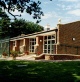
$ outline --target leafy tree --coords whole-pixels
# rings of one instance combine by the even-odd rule
[[[18,19],[15,20],[11,23],[10,19],[9,18],[6,13],[2,11],[1,7],[0,9],[0,14],[2,14],[3,13],[3,16],[0,15],[0,38],[6,38],[13,37],[23,34],[28,34],[40,31],[44,30],[43,29],[43,27],[39,25],[32,22],[26,21],[24,19],[16,20]],[[11,28],[8,26],[11,24]]]
[[[4,13],[0,7],[0,38],[3,38],[8,36],[10,34],[8,32],[9,28],[10,20],[8,16],[5,12]],[[7,20],[6,21],[6,19],[7,19]]]
[[[38,0],[37,2],[34,0],[0,0],[0,7],[7,11],[7,12],[13,16],[14,16],[15,19],[17,17],[15,16],[19,16],[17,15],[15,15],[10,12],[13,11],[13,12],[17,9],[19,12],[24,13],[22,12],[27,11],[25,12],[29,14],[34,16],[32,17],[35,19],[37,19],[37,23],[41,21],[40,19],[42,18],[40,17],[44,15],[40,6],[41,2]]]
[[[15,21],[11,23],[10,33],[11,37],[13,37],[23,34],[30,34],[36,32],[42,31],[43,29],[43,27],[39,25],[32,22],[26,21],[23,19],[18,19],[20,20],[15,20]]]

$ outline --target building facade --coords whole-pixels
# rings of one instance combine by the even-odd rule
[[[74,22],[66,24],[57,24],[57,28],[56,29],[44,31],[31,34],[18,36],[19,37],[14,37],[10,39],[10,50],[17,51],[19,51],[23,53],[27,51],[29,51],[29,53],[34,53],[39,55],[43,53],[46,54],[72,54],[79,55],[80,53],[80,21],[75,21],[77,22]]]

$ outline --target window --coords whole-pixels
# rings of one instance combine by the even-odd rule
[[[36,43],[36,38],[30,38],[29,41],[29,50],[30,52],[34,52],[34,46]]]
[[[43,52],[45,53],[48,53],[53,54],[54,52],[54,47],[55,39],[55,35],[47,35],[49,36],[44,36],[44,43],[43,50],[44,48]]]

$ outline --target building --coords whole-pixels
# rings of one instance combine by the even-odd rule
[[[14,37],[10,39],[10,50],[19,51],[23,53],[24,52],[29,51],[30,53],[34,53],[38,55],[43,54],[47,55],[46,56],[46,57],[54,55],[61,55],[58,57],[62,57],[60,56],[65,54],[68,55],[80,55],[80,21],[78,21],[74,22],[65,24],[60,24],[62,23],[57,24],[57,28],[52,30],[49,30],[49,29],[45,31],[33,33],[34,34],[23,35],[23,34],[20,36]]]

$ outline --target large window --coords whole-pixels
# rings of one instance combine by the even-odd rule
[[[36,43],[36,38],[30,38],[29,41],[29,51],[32,52],[36,52],[34,50],[34,46]]]
[[[48,53],[53,54],[54,52],[54,47],[55,39],[55,35],[46,35],[48,36],[44,36],[44,47],[43,45],[44,49],[43,47],[44,51],[43,49],[44,53]]]

